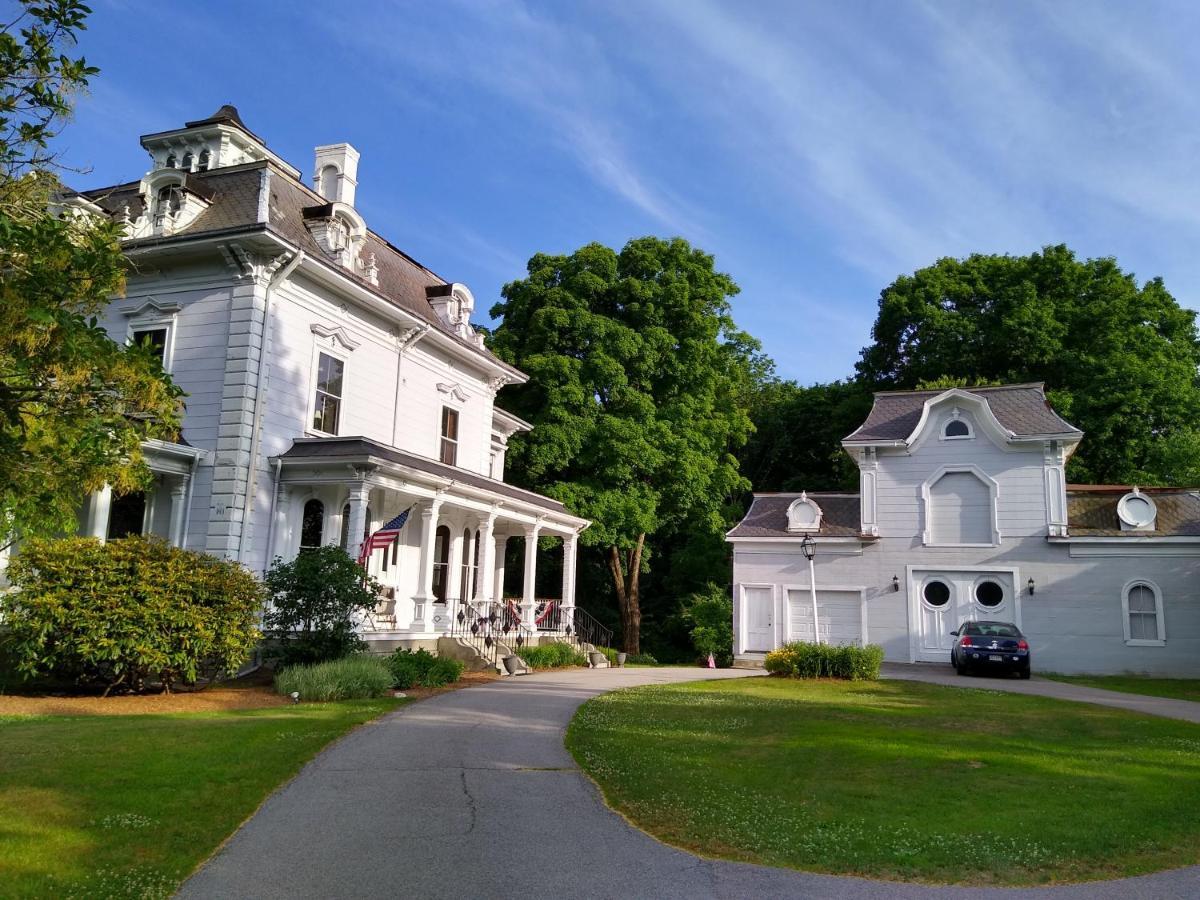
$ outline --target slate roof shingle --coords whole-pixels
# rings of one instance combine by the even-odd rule
[[[1060,417],[1047,402],[1042,383],[1023,384],[961,389],[985,400],[1000,424],[1018,436],[1053,434],[1073,434],[1082,436],[1082,432]],[[865,422],[844,440],[858,442],[883,441],[903,441],[909,437],[921,418],[925,402],[945,392],[941,390],[881,392],[875,394],[873,407]]]
[[[793,501],[800,497],[799,493],[764,494],[755,494],[750,508],[743,519],[728,533],[727,537],[778,537],[783,536],[798,537],[801,533],[788,531],[787,510]],[[853,537],[860,535],[860,502],[858,493],[810,493],[806,495],[819,506],[822,512],[821,528],[816,535],[830,537]]]
[[[1140,488],[1142,492],[1154,502],[1157,510],[1154,530],[1121,530],[1117,510],[1118,501],[1133,487],[1110,485],[1098,486],[1068,485],[1068,534],[1073,537],[1161,537],[1200,536],[1200,491],[1174,488]]]

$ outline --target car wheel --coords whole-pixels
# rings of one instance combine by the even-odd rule
[[[958,675],[963,676],[968,674],[968,668],[965,664],[955,661],[954,667]]]
[[[1031,676],[1031,670],[1028,666],[1024,668],[1018,670],[1019,678],[1023,680],[1028,680]]]

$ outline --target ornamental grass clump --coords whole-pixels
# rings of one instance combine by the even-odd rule
[[[322,701],[372,699],[384,696],[391,690],[393,679],[386,662],[381,658],[365,655],[354,655],[341,659],[308,665],[293,665],[280,671],[275,678],[275,692],[284,695],[298,693],[301,701]]]
[[[544,669],[587,665],[587,659],[584,653],[567,643],[555,641],[554,642],[523,648],[518,655],[525,662],[526,666],[532,669]]]
[[[834,678],[854,681],[878,679],[884,655],[883,648],[877,645],[857,646],[852,645],[840,646],[799,641],[786,644],[766,655],[764,667],[771,675],[795,678]]]

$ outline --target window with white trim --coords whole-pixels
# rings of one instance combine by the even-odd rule
[[[440,462],[449,465],[456,465],[458,440],[459,412],[449,407],[443,407],[441,421]]]
[[[1135,581],[1127,585],[1123,593],[1122,603],[1124,619],[1125,642],[1131,645],[1162,645],[1165,641],[1165,624],[1163,615],[1162,598],[1157,586],[1145,581]]]
[[[315,386],[312,427],[314,431],[332,435],[338,434],[343,393],[344,361],[321,351],[318,356]]]
[[[133,326],[130,330],[131,344],[143,347],[155,357],[165,371],[168,367],[168,352],[169,327],[167,324]]]

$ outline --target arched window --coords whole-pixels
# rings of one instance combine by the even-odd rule
[[[176,215],[182,207],[182,189],[176,185],[168,185],[159,189],[157,196],[157,205],[156,212],[157,216]]]
[[[1165,643],[1165,625],[1161,592],[1152,582],[1139,580],[1128,583],[1123,592],[1122,600],[1125,642],[1134,646],[1157,646]]]
[[[451,534],[449,528],[443,524],[436,529],[435,536],[433,576],[433,584],[432,589],[436,602],[446,602],[449,571],[448,572],[449,549]]]
[[[961,439],[971,437],[971,432],[969,424],[964,419],[954,418],[947,422],[944,431],[944,437],[948,439]]]
[[[174,153],[170,153],[166,158],[165,163],[165,168],[176,168],[177,162],[176,157]]]
[[[324,506],[321,500],[311,499],[304,504],[301,529],[300,550],[314,549],[322,546],[324,518]]]
[[[193,155],[190,151],[186,151],[182,159],[181,168],[187,171],[191,171],[193,164]]]
[[[328,200],[338,200],[337,192],[338,184],[339,172],[335,165],[326,165],[321,170],[319,188],[319,193]]]
[[[208,170],[211,158],[210,152],[208,149],[204,149],[200,154],[198,160],[197,171],[204,172]]]

